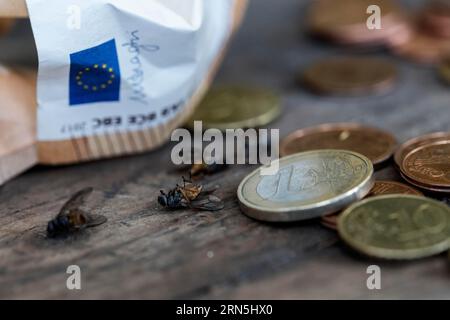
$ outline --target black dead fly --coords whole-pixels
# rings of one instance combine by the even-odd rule
[[[75,231],[78,231],[85,228],[98,226],[106,222],[107,220],[105,216],[91,214],[80,208],[92,192],[94,188],[85,188],[75,194],[64,204],[59,213],[54,219],[48,222],[47,229],[47,234],[49,238],[65,235]]]
[[[159,192],[161,193],[158,197],[158,203],[162,206],[169,209],[174,209],[189,208],[207,211],[217,211],[224,208],[224,204],[222,200],[216,196],[211,194],[219,188],[216,187],[206,188],[201,185],[194,184],[183,177],[183,185],[181,186],[177,184],[175,188],[168,191],[167,193],[162,190]]]

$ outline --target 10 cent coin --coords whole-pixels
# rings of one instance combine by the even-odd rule
[[[375,257],[389,259],[414,259],[426,257],[446,251],[450,248],[450,208],[441,202],[427,198],[409,195],[386,195],[367,199],[353,205],[343,212],[338,221],[338,230],[340,236],[348,245],[364,254]]]

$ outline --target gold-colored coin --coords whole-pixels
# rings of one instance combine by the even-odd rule
[[[193,127],[193,121],[202,121],[204,129],[213,128],[221,130],[243,128],[261,127],[267,125],[278,117],[281,111],[280,98],[272,92],[266,89],[245,87],[218,87],[210,90],[193,115],[187,123],[187,126]]]
[[[367,199],[353,205],[344,211],[338,220],[338,230],[341,237],[348,245],[364,254],[375,257],[389,259],[417,259],[437,254],[450,249],[450,207],[441,202],[424,197],[409,195],[385,195]]]
[[[373,186],[373,165],[368,158],[360,154],[345,150],[317,150],[292,155],[278,160],[279,169],[275,175],[262,175],[263,167],[256,170],[246,177],[239,186],[237,193],[242,211],[249,216],[259,220],[277,222],[305,220],[318,217],[336,212],[346,207],[350,204],[365,197]]]
[[[379,58],[363,57],[334,57],[314,63],[313,65],[306,69],[301,80],[312,90],[324,94],[355,95],[382,92],[390,89],[394,84],[397,77],[397,70],[394,64]]]
[[[428,186],[440,188],[450,188],[450,140],[445,140],[424,145],[412,151],[407,155],[405,157],[401,166],[401,170],[409,179]]]

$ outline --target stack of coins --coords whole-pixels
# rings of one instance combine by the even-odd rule
[[[437,0],[428,2],[428,4],[413,22],[411,28],[412,34],[408,41],[400,43],[394,43],[390,46],[394,53],[417,62],[424,63],[438,63],[444,59],[450,52],[450,2],[446,1],[440,1]]]
[[[379,167],[389,159],[394,153],[397,147],[397,141],[395,137],[389,133],[380,129],[367,126],[356,123],[335,123],[333,124],[324,124],[308,128],[295,131],[282,140],[280,147],[280,152],[282,156],[290,155],[295,153],[313,150],[324,149],[341,149],[350,150],[361,154],[369,158],[375,167]]]
[[[450,132],[444,132],[431,134],[408,141],[403,144],[397,152],[395,158],[396,164],[405,180],[416,187],[433,192],[446,193],[450,193]]]
[[[338,219],[338,231],[340,236],[349,246],[362,253],[374,257],[388,259],[416,259],[431,256],[449,250],[450,246],[450,208],[441,202],[424,197],[409,195],[386,195],[367,199],[357,203],[346,209]]]
[[[309,28],[311,33],[339,44],[352,45],[381,45],[393,43],[402,43],[408,40],[410,35],[410,29],[408,24],[401,14],[401,9],[396,5],[395,1],[389,0],[340,0],[338,4],[333,0],[316,0],[312,4],[309,14]],[[378,6],[381,10],[382,29],[369,29],[367,26],[367,9],[374,5]]]

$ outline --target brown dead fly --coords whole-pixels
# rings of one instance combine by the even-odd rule
[[[217,187],[205,187],[201,185],[197,185],[188,180],[183,177],[183,185],[181,186],[177,184],[175,188],[170,190],[166,193],[162,190],[159,192],[161,193],[158,197],[158,203],[162,206],[169,209],[174,209],[189,208],[207,211],[217,211],[224,208],[224,204],[222,200],[216,196],[211,194],[219,188]]]
[[[85,228],[98,226],[106,222],[107,218],[101,215],[95,215],[87,212],[80,208],[85,202],[92,192],[94,188],[85,188],[75,194],[64,204],[59,213],[54,219],[48,222],[47,229],[47,234],[49,238],[65,235],[72,232],[81,230]]]

